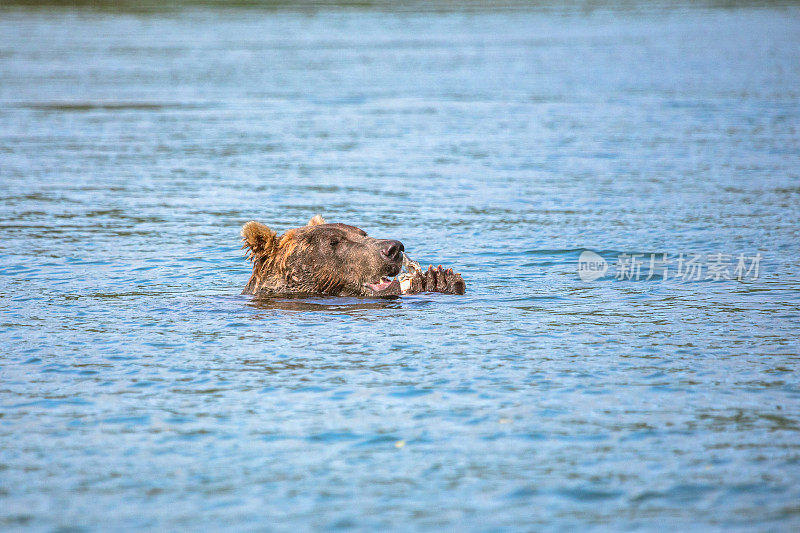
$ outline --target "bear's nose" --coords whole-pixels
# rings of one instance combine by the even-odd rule
[[[390,261],[399,261],[402,259],[402,255],[401,255],[404,250],[404,245],[400,241],[394,240],[387,240],[389,241],[384,241],[384,245],[381,251],[381,255],[386,259]]]

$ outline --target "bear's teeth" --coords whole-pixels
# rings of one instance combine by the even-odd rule
[[[364,284],[367,286],[376,291],[381,291],[385,289],[395,281],[393,279],[386,277],[382,277],[375,283],[370,283]]]

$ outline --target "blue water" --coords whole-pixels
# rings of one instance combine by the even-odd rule
[[[793,530],[800,527],[800,65],[800,11],[794,6],[695,8],[682,4],[611,4],[604,7],[442,9],[180,9],[168,11],[5,9],[0,17],[0,528],[43,530],[169,529],[296,530],[336,528],[426,530],[698,529]],[[468,282],[466,296],[419,295],[393,300],[325,299],[257,301],[239,294],[250,273],[237,241],[240,225],[255,218],[282,232],[317,215],[360,226],[374,236],[401,239],[413,259],[455,267]],[[759,273],[732,280],[616,279],[620,254],[638,254],[646,262],[665,253],[671,258],[721,254],[760,258]],[[604,278],[584,282],[578,275],[578,256],[593,249],[611,265]]]

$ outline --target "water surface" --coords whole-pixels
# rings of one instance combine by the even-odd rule
[[[0,519],[3,528],[281,529],[331,528],[462,529],[796,529],[800,523],[800,326],[800,132],[800,12],[794,7],[704,8],[623,5],[624,9],[393,10],[388,9],[115,11],[11,9],[0,12]],[[469,285],[465,297],[430,294],[385,301],[352,299],[256,300],[239,294],[250,272],[237,242],[240,225],[255,218],[282,232],[318,214],[402,241],[414,259],[457,267]],[[616,280],[613,273],[588,283],[576,275],[578,256],[588,248],[613,263],[620,254],[761,254],[760,277],[740,281]]]

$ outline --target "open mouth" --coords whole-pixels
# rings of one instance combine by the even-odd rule
[[[387,277],[382,277],[377,283],[366,283],[365,286],[367,287],[377,295],[400,295],[400,282],[396,279],[391,279]]]

